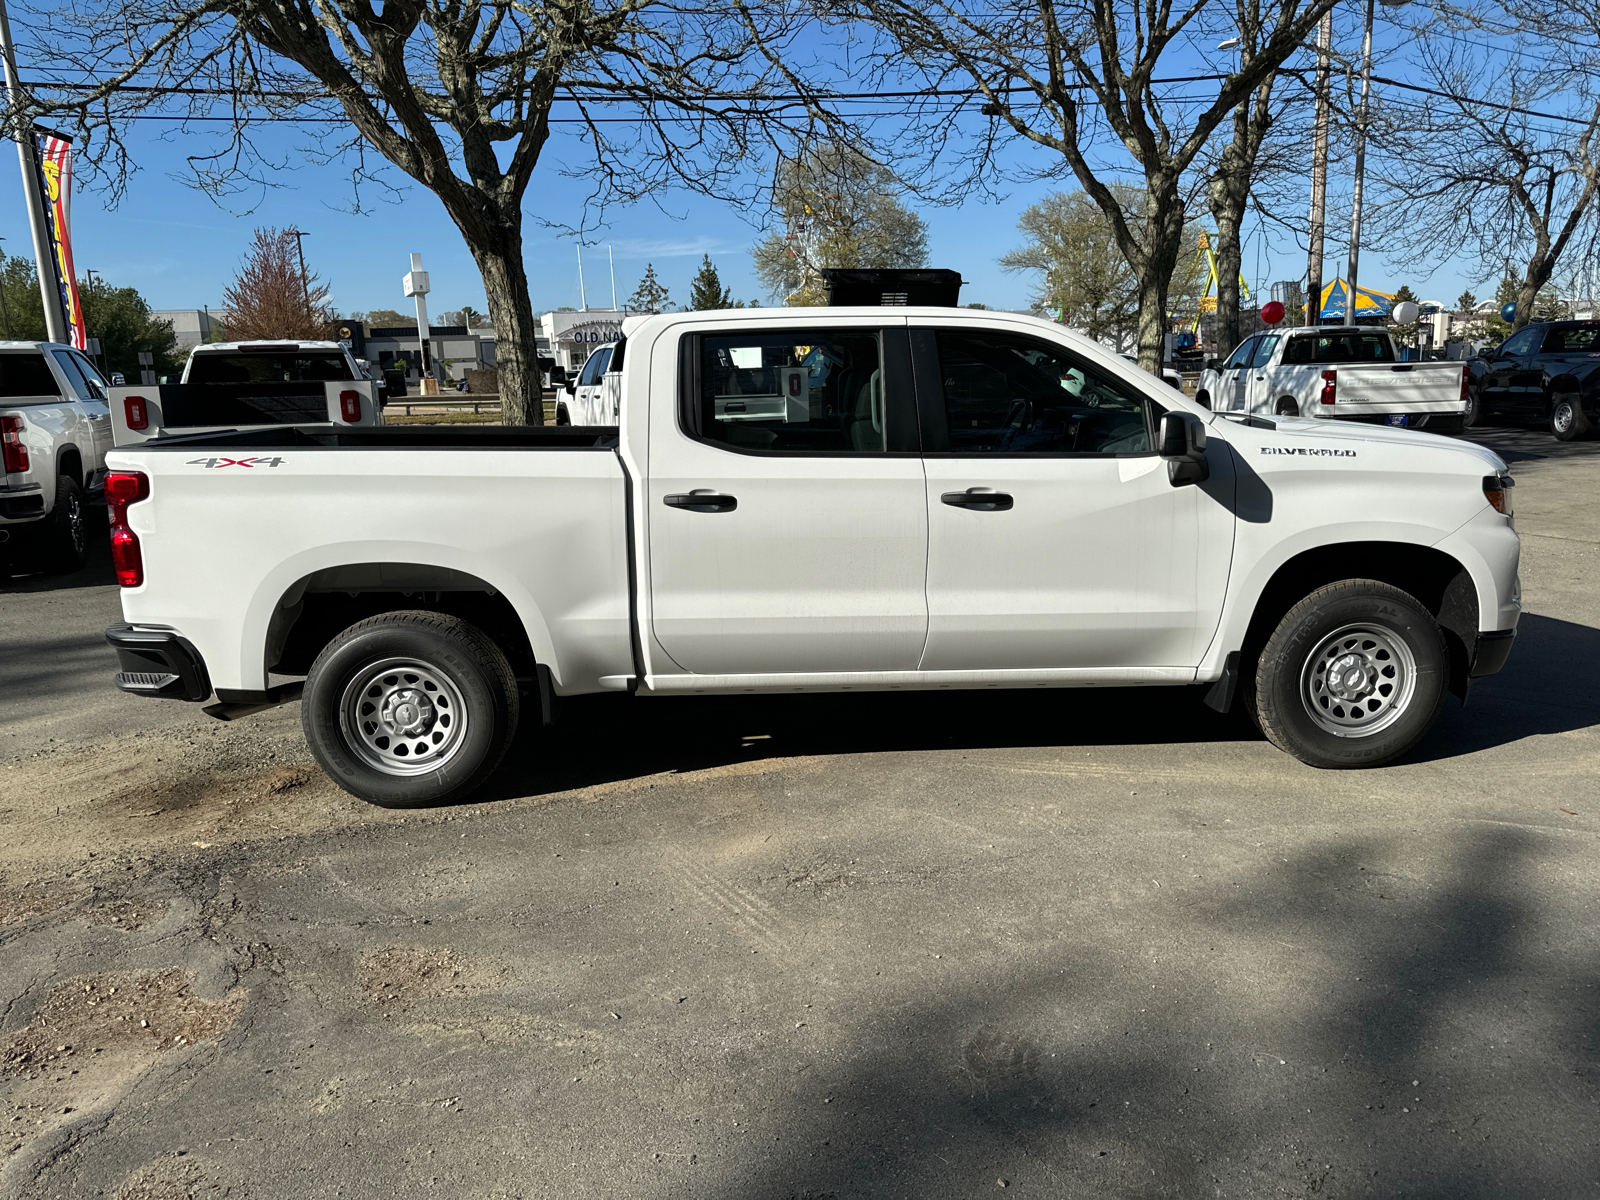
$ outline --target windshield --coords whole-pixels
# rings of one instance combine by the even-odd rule
[[[188,382],[197,384],[315,382],[352,380],[353,375],[341,354],[336,351],[314,351],[250,352],[204,352],[195,354],[190,365]]]

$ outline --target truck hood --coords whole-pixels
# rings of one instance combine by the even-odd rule
[[[1309,418],[1271,417],[1277,429],[1273,434],[1255,428],[1251,432],[1277,439],[1287,439],[1324,446],[1384,445],[1427,453],[1447,453],[1461,456],[1482,467],[1483,474],[1499,474],[1507,471],[1507,464],[1491,450],[1475,443],[1414,430],[1362,423]],[[1223,428],[1239,424],[1219,415],[1217,419]]]

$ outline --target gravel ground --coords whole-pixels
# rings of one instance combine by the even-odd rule
[[[988,695],[977,712],[962,695],[572,702],[555,731],[526,733],[479,803],[409,815],[375,810],[334,789],[308,759],[293,707],[224,726],[188,707],[120,696],[99,631],[119,615],[103,552],[81,578],[0,582],[0,1197],[348,1196],[839,1198],[893,1196],[1592,1196],[1600,1193],[1600,951],[1596,951],[1600,812],[1600,444],[1561,446],[1542,433],[1493,429],[1482,436],[1514,462],[1527,611],[1512,662],[1402,763],[1376,772],[1320,773],[1297,764],[1187,690]]]

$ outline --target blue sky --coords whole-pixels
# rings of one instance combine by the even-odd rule
[[[485,303],[476,268],[438,200],[394,171],[387,176],[404,193],[400,203],[377,203],[367,214],[351,215],[347,180],[340,168],[307,165],[279,173],[252,212],[235,216],[181,181],[185,155],[196,151],[196,142],[144,122],[130,134],[141,166],[120,206],[110,207],[104,193],[81,187],[72,207],[78,272],[93,268],[112,284],[137,286],[153,308],[217,307],[256,225],[295,226],[309,233],[304,245],[308,263],[330,286],[340,312],[387,307],[410,311],[399,284],[412,252],[420,251],[432,278],[431,311]],[[625,301],[650,262],[675,300],[684,301],[703,254],[710,254],[736,298],[769,301],[750,269],[749,249],[762,235],[759,212],[689,194],[666,194],[656,203],[611,209],[608,226],[589,235],[583,253],[590,306],[612,302],[607,246],[614,252],[617,296]],[[962,301],[1019,309],[1028,303],[1030,280],[999,269],[997,258],[1020,243],[1016,221],[1025,206],[1071,182],[1051,181],[1007,186],[1002,200],[920,209],[928,224],[932,265],[960,270],[968,282]],[[525,257],[535,309],[579,304],[576,242],[529,220],[525,228]],[[557,169],[583,163],[587,151],[572,134],[556,133],[528,193],[527,209],[561,225],[579,222],[587,187]],[[1362,282],[1388,290],[1405,282],[1426,297],[1451,300],[1466,286],[1477,286],[1474,268],[1445,267],[1426,280],[1397,272],[1378,245],[1364,250]],[[1287,240],[1252,226],[1245,251],[1245,274],[1252,287],[1304,275],[1304,254]],[[28,253],[29,239],[14,157],[0,160],[0,242],[7,254]],[[1344,260],[1345,231],[1331,219],[1327,275]],[[268,135],[292,162],[299,138],[286,128]],[[1048,161],[1046,150],[1015,151],[1014,164]],[[1348,192],[1348,180],[1336,173],[1330,187]]]

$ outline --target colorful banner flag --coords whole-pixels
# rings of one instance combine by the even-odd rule
[[[72,173],[72,143],[62,135],[35,127],[34,133],[35,160],[39,175],[46,220],[52,249],[56,281],[67,322],[71,344],[81,350],[87,350],[87,337],[72,255],[70,216]]]

